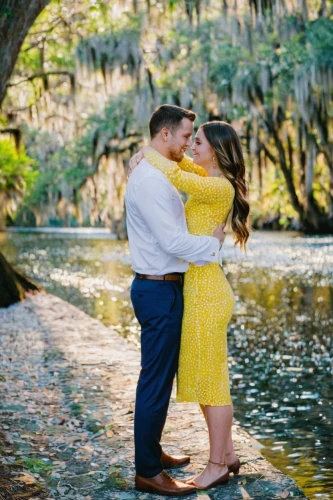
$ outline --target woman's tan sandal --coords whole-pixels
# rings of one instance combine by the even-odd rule
[[[234,473],[232,474],[237,475],[239,474],[240,466],[240,461],[238,458],[234,463],[229,466],[228,467],[229,473]]]
[[[203,487],[199,486],[194,480],[192,481],[187,480],[186,483],[194,485],[198,490],[206,490],[214,487],[219,485],[227,483],[229,479],[229,471],[222,476],[208,485]],[[228,465],[225,463],[217,463],[210,460],[208,460],[208,462],[214,465],[219,465],[217,466],[224,467]]]

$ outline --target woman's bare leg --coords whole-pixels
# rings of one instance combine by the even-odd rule
[[[194,478],[195,483],[200,487],[205,487],[215,481],[228,472],[228,468],[226,462],[227,447],[231,429],[233,412],[232,409],[232,404],[227,406],[205,406],[205,413],[208,427],[210,447],[210,461],[218,464],[225,463],[225,465],[216,465],[209,462],[204,470],[199,475]]]
[[[234,449],[232,438],[232,431],[230,428],[230,430],[227,441],[226,452],[226,462],[228,466],[229,466],[235,463],[238,457],[237,456]],[[205,419],[207,424],[206,409],[205,405],[199,404],[200,408]],[[232,413],[232,418],[233,416],[233,405],[231,405]]]
[[[207,421],[206,414],[205,405],[199,403],[200,408],[203,415],[207,423]]]
[[[231,424],[230,432],[228,436],[227,444],[226,449],[226,461],[228,465],[229,466],[233,464],[237,461],[237,456],[234,449],[232,438],[232,426]],[[232,413],[232,420],[233,418],[233,405],[231,405]]]

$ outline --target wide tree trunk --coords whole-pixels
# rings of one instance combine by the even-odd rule
[[[37,17],[49,2],[51,0],[0,0],[0,109],[5,96],[8,81],[12,73],[19,54],[20,49],[28,31]],[[13,269],[2,254],[0,252],[0,307],[7,307],[12,304],[23,299],[26,291],[31,290],[40,290],[39,286],[35,284],[20,272]]]
[[[0,252],[0,307],[7,307],[16,302],[23,300],[27,291],[39,291],[42,289],[22,273],[12,268],[3,255]]]
[[[8,81],[12,73],[22,44],[30,28],[37,17],[49,2],[51,0],[5,0],[0,2],[0,108],[6,93],[6,89]]]

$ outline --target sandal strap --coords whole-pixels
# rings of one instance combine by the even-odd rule
[[[217,465],[221,467],[223,467],[227,465],[226,463],[220,463],[214,462],[209,459],[208,462],[212,464]]]

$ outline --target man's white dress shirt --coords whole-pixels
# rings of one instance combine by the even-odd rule
[[[127,226],[133,271],[143,274],[162,275],[174,272],[185,272],[188,268],[188,261],[197,265],[202,265],[219,261],[219,240],[211,236],[196,236],[188,233],[185,215],[184,206],[176,188],[170,182],[165,175],[143,159],[133,171],[128,182],[125,198],[127,221]]]

